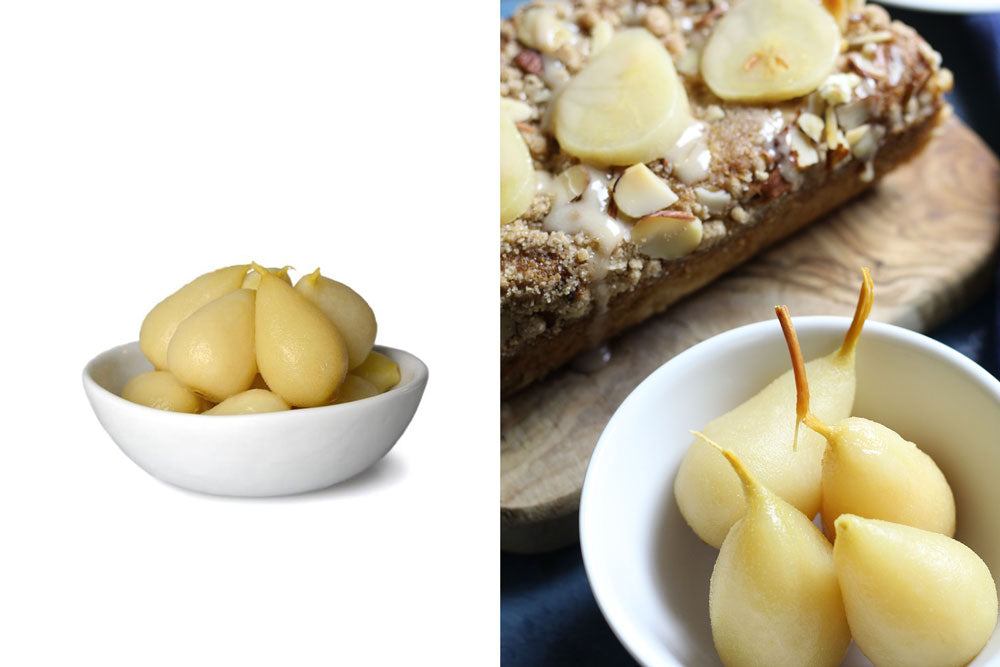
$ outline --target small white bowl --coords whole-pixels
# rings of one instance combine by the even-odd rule
[[[146,472],[163,481],[195,491],[218,495],[259,497],[295,494],[321,489],[350,478],[375,464],[393,447],[415,414],[428,378],[428,368],[418,358],[402,350],[380,346],[374,349],[392,358],[400,367],[401,381],[383,394],[345,404],[289,411],[246,415],[210,416],[176,413],[149,408],[120,398],[120,393],[129,379],[152,368],[135,341],[104,352],[88,363],[83,372],[83,386],[98,420],[122,451]]]
[[[698,540],[680,514],[673,496],[674,475],[692,439],[689,429],[698,429],[753,395],[769,381],[790,368],[788,353],[776,319],[740,327],[708,339],[668,361],[635,389],[613,415],[594,451],[583,486],[580,510],[580,540],[587,575],[600,608],[619,639],[638,661],[647,665],[720,665],[711,637],[708,607],[709,580],[717,551]],[[937,462],[953,488],[957,507],[957,538],[977,552],[1000,580],[1000,383],[981,367],[947,346],[909,330],[869,320],[865,326],[857,351],[858,386],[854,414],[880,421],[916,443]],[[840,344],[850,319],[839,317],[802,317],[794,320],[806,359],[824,355]],[[1000,629],[971,665],[1000,665]],[[843,665],[870,665],[854,644]]]

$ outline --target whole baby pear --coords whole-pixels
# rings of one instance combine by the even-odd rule
[[[982,649],[992,636],[998,617],[998,600],[995,582],[987,566],[977,554],[963,544],[945,535],[895,523],[843,513],[835,522],[836,538],[833,550],[833,557],[851,631],[860,650],[878,667],[958,667],[968,664]]]
[[[348,350],[349,368],[354,369],[363,362],[371,351],[376,337],[377,325],[374,313],[368,303],[349,286],[321,275],[318,267],[313,273],[303,276],[294,287],[322,311],[336,326],[344,338]]]
[[[398,364],[386,355],[376,351],[372,351],[361,365],[351,370],[353,374],[369,382],[376,387],[379,393],[384,392],[398,384],[402,378]]]
[[[257,373],[254,327],[255,291],[248,289],[239,289],[209,303],[198,310],[180,324],[170,342],[167,355],[168,367],[180,381],[214,402],[219,402],[250,387]]]
[[[229,415],[254,414],[290,410],[289,406],[280,396],[266,389],[253,388],[229,397],[203,414],[210,415]]]
[[[935,462],[915,445],[879,423],[861,417],[848,417],[829,425],[810,411],[811,403],[807,366],[804,362],[795,330],[787,307],[775,308],[789,349],[796,386],[796,424],[803,422],[826,441],[821,478],[821,509],[824,532],[831,541],[835,536],[834,522],[840,514],[848,513],[910,525],[950,536],[954,534],[956,522],[955,502],[950,486]]]
[[[709,609],[713,640],[722,661],[728,667],[759,667],[772,666],[833,667],[841,663],[851,640],[835,570],[830,544],[806,516],[759,483],[731,451],[718,450],[731,465],[743,485],[747,508],[743,517],[735,523],[723,542],[710,581]]]
[[[149,407],[162,410],[193,414],[200,413],[210,404],[181,383],[169,371],[158,371],[154,370],[135,376],[124,387],[121,396],[128,401]]]
[[[262,275],[256,294],[255,332],[256,336],[256,359],[260,374],[269,389],[282,397],[289,405],[299,407],[313,407],[326,404],[346,377],[349,365],[347,345],[336,325],[315,305],[300,292],[262,267],[254,265],[253,269]]]
[[[158,369],[163,370],[167,368],[167,351],[169,343],[180,323],[200,308],[226,294],[240,288],[250,266],[245,264],[227,267],[202,275],[179,289],[159,303],[148,313],[141,325],[139,339],[140,349],[149,361]]]

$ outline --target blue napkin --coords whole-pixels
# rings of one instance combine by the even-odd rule
[[[601,616],[586,579],[578,545],[552,553],[530,556],[501,554],[501,665],[542,667],[635,664]],[[943,56],[944,64],[955,73],[956,90],[948,97],[958,115],[982,137],[996,153],[1000,153],[1000,14],[971,16],[930,14],[889,8],[891,15],[916,28]],[[930,334],[971,358],[998,376],[998,329],[1000,325],[1000,307],[996,285],[962,313]],[[520,2],[516,0],[501,0],[501,16],[508,16]]]

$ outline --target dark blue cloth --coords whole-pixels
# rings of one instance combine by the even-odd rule
[[[578,545],[548,554],[530,556],[501,554],[501,663],[509,667],[612,665],[634,663],[604,620],[589,589]],[[955,73],[956,89],[949,97],[956,113],[1000,154],[1000,14],[973,16],[928,14],[889,8],[891,15],[916,28],[943,56],[944,64]],[[996,285],[969,308],[930,334],[978,362],[993,374],[998,375],[997,332],[1000,322]],[[508,15],[519,2],[501,0],[501,15]]]

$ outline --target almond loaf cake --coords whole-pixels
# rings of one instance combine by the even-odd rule
[[[883,175],[918,153],[950,110],[942,95],[952,87],[951,73],[940,66],[940,57],[912,28],[891,19],[883,8],[856,0],[724,0],[698,1],[574,0],[570,2],[535,1],[525,5],[501,25],[501,378],[503,395],[509,395],[581,353],[658,312],[876,183]]]

